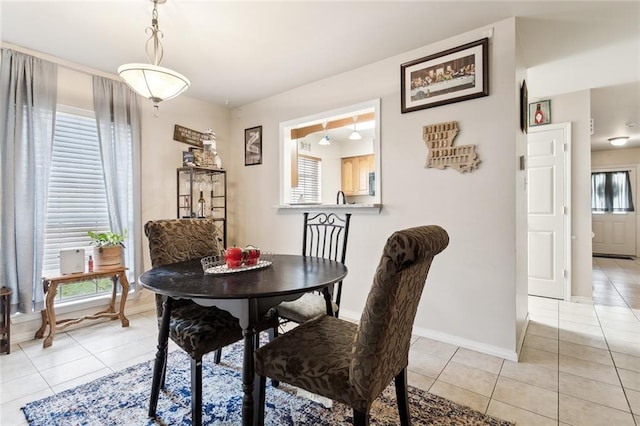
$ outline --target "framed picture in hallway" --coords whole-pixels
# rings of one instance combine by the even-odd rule
[[[529,126],[535,126],[547,124],[551,123],[551,111],[550,100],[543,100],[535,102],[529,104],[529,111],[528,115],[529,119]]]
[[[256,127],[245,129],[245,166],[253,165],[257,165],[262,163],[262,126],[256,126]]]
[[[528,130],[528,123],[527,119],[528,103],[528,92],[525,79],[523,80],[520,89],[520,127],[523,133],[527,134]]]
[[[401,65],[401,112],[405,113],[427,108],[434,107],[481,97],[488,96],[489,92],[488,85],[489,80],[488,57],[488,38],[479,40],[422,58],[405,63]]]

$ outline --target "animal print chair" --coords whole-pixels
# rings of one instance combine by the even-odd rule
[[[202,357],[209,352],[218,351],[223,347],[242,339],[242,330],[237,319],[226,311],[213,307],[200,306],[189,299],[171,300],[171,312],[169,330],[169,338],[191,357],[191,396],[192,424],[199,426],[202,422]],[[148,239],[152,267],[158,267],[173,263],[220,254],[223,249],[219,246],[217,229],[212,219],[171,219],[146,222],[144,229]],[[277,317],[273,309],[259,325],[256,331],[277,328]],[[162,296],[156,294],[156,311],[159,324],[163,312],[165,300]],[[164,388],[166,372],[166,353],[165,362],[161,370],[160,387]],[[157,402],[159,389],[152,390],[151,400]],[[152,402],[150,406],[150,416],[154,416],[155,406]]]
[[[354,410],[354,425],[368,425],[371,405],[395,377],[397,399],[402,426],[410,424],[407,394],[407,378],[408,355],[413,324],[421,294],[434,256],[446,248],[449,241],[448,233],[438,225],[411,228],[393,233],[386,242],[359,325],[327,315],[317,317],[278,337],[255,352],[255,371],[260,377],[258,418],[264,422],[265,384],[266,377],[290,384],[349,405]]]

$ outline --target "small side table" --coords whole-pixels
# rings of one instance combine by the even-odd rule
[[[10,309],[12,290],[7,287],[2,287],[0,290],[0,309],[2,312],[2,319],[0,325],[0,353],[10,354],[10,328],[11,322],[10,318],[11,308]]]
[[[110,318],[114,320],[119,318],[123,327],[129,327],[129,321],[124,314],[124,310],[129,289],[129,285],[125,272],[127,268],[121,266],[121,268],[106,270],[96,270],[92,272],[86,272],[66,275],[54,276],[53,278],[43,277],[43,287],[46,294],[45,307],[41,312],[42,320],[42,324],[35,334],[36,339],[43,337],[48,324],[49,326],[49,331],[43,343],[44,348],[51,346],[55,335],[56,329],[63,329],[68,326],[76,324],[87,319]],[[113,283],[112,297],[108,308],[94,314],[72,319],[56,320],[55,308],[54,303],[58,285],[61,285],[105,277],[110,277]],[[120,302],[119,311],[115,311],[115,305],[118,281],[122,287],[122,292]]]

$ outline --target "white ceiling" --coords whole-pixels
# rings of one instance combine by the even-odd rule
[[[193,83],[187,95],[233,108],[333,75],[514,16],[522,17],[519,43],[527,66],[533,66],[586,49],[598,47],[610,40],[625,37],[640,37],[640,2],[482,1],[349,1],[236,1],[170,0],[159,6],[159,26],[164,34],[165,55],[162,65],[185,74]],[[150,25],[152,5],[150,0],[128,0],[22,1],[0,0],[0,38],[3,42],[46,53],[71,62],[112,74],[122,63],[146,61],[144,46],[147,36],[144,30]],[[611,113],[625,105],[636,110],[619,113],[635,123],[635,128],[624,128],[619,131],[635,132],[634,143],[640,146],[639,90],[635,88],[614,88],[612,96],[603,87],[594,92],[599,105],[593,109],[596,129],[621,116]]]
[[[617,136],[630,136],[629,142],[624,147],[640,147],[640,81],[620,85],[591,89],[591,115],[593,119],[594,132],[591,138],[592,151],[612,149],[608,139]]]

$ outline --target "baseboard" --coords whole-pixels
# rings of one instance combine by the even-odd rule
[[[608,254],[593,253],[593,257],[605,258],[614,259],[630,260],[634,260],[634,256],[630,255],[626,255]]]
[[[525,319],[523,329],[517,344],[516,350],[516,354],[519,361],[519,356],[521,353],[524,342],[528,328],[530,321],[530,315],[528,311]]]
[[[452,335],[414,326],[413,330],[413,334],[422,337],[429,338],[478,352],[512,361],[517,362],[518,358],[517,352],[503,348],[467,339]]]
[[[35,331],[40,327],[41,321],[41,316],[38,312],[37,314],[29,314],[30,320],[14,322],[14,318],[12,318],[12,323],[20,324],[32,321],[32,324],[24,324],[26,329],[20,332],[15,332],[13,326],[11,332],[11,341],[12,345],[29,341],[34,340]],[[141,297],[131,297],[131,295],[128,297],[139,303],[130,303],[128,299],[125,311],[127,317],[138,314],[149,312],[155,310],[155,302],[153,298],[141,301]],[[87,320],[73,326],[68,329],[73,330],[80,328],[91,326],[100,322],[111,321],[108,317],[103,319]],[[87,309],[86,304],[80,311],[70,311],[65,308],[66,314],[77,312],[81,312]],[[67,331],[67,329],[55,331],[59,333]],[[62,314],[57,308],[55,314]]]
[[[359,322],[361,315],[361,313],[353,311],[346,310],[341,308],[339,312],[340,319],[344,319],[355,323]]]
[[[413,326],[413,334],[422,337],[430,338],[435,340],[472,350],[489,355],[495,356],[512,361],[518,362],[518,352],[494,346],[448,334]],[[349,321],[358,322],[360,318],[360,313],[341,309],[340,312],[340,317]]]
[[[592,305],[594,304],[593,299],[592,297],[580,296],[572,296],[571,298],[571,302],[583,304],[588,304]]]

